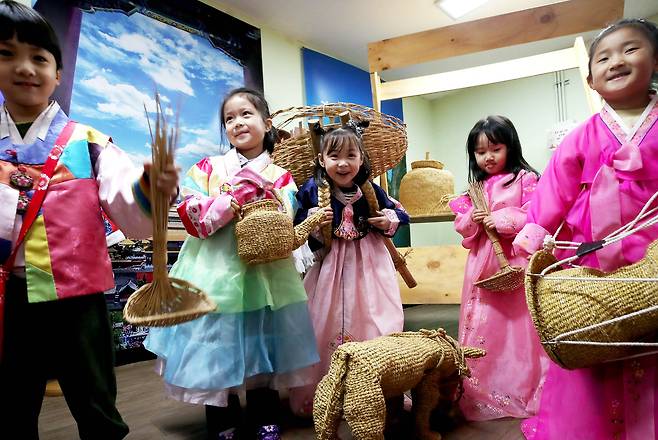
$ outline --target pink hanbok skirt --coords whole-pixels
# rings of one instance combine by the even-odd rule
[[[396,271],[383,241],[384,237],[376,233],[370,233],[361,240],[351,240],[334,239],[331,248],[324,258],[311,268],[304,279],[304,285],[308,294],[310,314],[315,333],[318,351],[320,355],[320,363],[312,367],[316,378],[312,385],[290,390],[290,398],[291,409],[298,415],[311,415],[313,398],[317,384],[328,371],[332,355],[335,349],[344,342],[367,340],[403,330],[403,313]]]
[[[525,418],[534,415],[538,409],[544,379],[550,362],[541,345],[528,311],[523,287],[512,292],[494,292],[474,287],[462,299],[460,321],[459,342],[464,346],[471,346],[485,349],[487,353],[483,358],[467,360],[472,376],[464,380],[464,393],[460,402],[460,407],[466,419],[477,421],[506,417]]]

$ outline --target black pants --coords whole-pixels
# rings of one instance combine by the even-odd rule
[[[27,302],[26,280],[13,277],[7,283],[4,326],[4,350],[0,371],[0,439],[38,440],[38,419],[42,403],[47,379],[52,378],[58,379],[70,410],[77,423],[80,438],[84,440],[112,440],[125,438],[129,429],[123,421],[115,406],[117,388],[114,370],[114,348],[109,318],[104,297],[101,293],[66,299],[31,304]]]

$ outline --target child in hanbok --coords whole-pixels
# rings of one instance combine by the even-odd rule
[[[205,405],[210,439],[232,439],[238,434],[240,425],[240,406],[236,393],[246,389],[248,423],[259,440],[275,440],[280,438],[278,389],[309,384],[308,367],[319,362],[304,289],[292,258],[250,266],[241,261],[237,253],[234,218],[240,206],[279,193],[287,211],[292,217],[296,206],[296,187],[289,172],[273,164],[270,156],[276,137],[266,101],[260,93],[246,88],[230,91],[221,107],[221,122],[232,147],[225,155],[205,158],[192,167],[182,185],[182,193],[186,198],[178,207],[178,212],[189,234],[171,271],[170,276],[187,280],[206,292],[218,306],[217,311],[195,320],[168,328],[152,328],[144,346],[158,355],[167,393],[172,398],[186,402]]]
[[[309,247],[319,255],[319,260],[309,270],[304,279],[321,363],[313,367],[313,383],[307,387],[291,390],[290,401],[293,412],[300,415],[311,415],[315,387],[328,370],[332,354],[338,346],[346,342],[363,341],[403,330],[403,314],[396,270],[383,240],[392,237],[400,225],[409,223],[409,216],[399,203],[391,198],[377,185],[373,185],[379,206],[377,216],[370,217],[368,202],[360,187],[369,179],[370,167],[358,126],[352,122],[346,127],[334,129],[323,135],[316,167],[316,177],[309,179],[296,194],[300,207],[294,222],[300,223],[318,208],[322,190],[329,197],[333,218],[331,225],[332,239],[329,248],[320,232],[309,237]]]
[[[58,84],[63,67],[60,46],[51,25],[35,10],[19,2],[0,2],[0,89],[5,100],[0,109],[0,290],[0,439],[39,439],[38,422],[47,379],[57,379],[77,425],[80,438],[84,440],[106,439],[117,440],[125,437],[129,430],[115,406],[117,389],[114,367],[114,343],[104,293],[115,286],[111,263],[107,250],[103,212],[129,237],[145,239],[153,234],[150,212],[149,166],[135,167],[126,153],[113,144],[109,137],[89,126],[70,120],[51,96]],[[178,175],[173,163],[159,177],[156,188],[175,199]]]
[[[474,282],[494,275],[500,268],[492,243],[484,228],[495,231],[510,265],[525,267],[527,260],[524,256],[516,256],[512,250],[512,241],[525,224],[527,212],[539,175],[524,159],[517,131],[509,119],[502,116],[490,116],[477,122],[468,135],[467,148],[469,159],[469,182],[483,182],[490,213],[476,208],[467,194],[450,201],[449,207],[456,213],[455,228],[464,238],[461,244],[469,250],[462,292],[459,326],[459,341],[462,345],[483,348],[487,351],[486,357],[469,361],[472,376],[464,381],[464,393],[459,404],[465,419],[478,421],[506,417],[524,418],[534,414],[538,406],[542,381],[548,366],[548,360],[541,346],[526,305],[523,285],[513,291],[495,292],[475,286]]]
[[[528,223],[517,236],[514,245],[519,251],[530,254],[541,248],[545,235],[553,235],[560,229],[557,239],[578,242],[590,242],[601,239],[634,219],[648,200],[658,189],[658,97],[650,89],[653,75],[658,71],[658,31],[653,23],[644,20],[626,19],[612,25],[601,32],[591,44],[588,83],[606,101],[603,109],[568,134],[553,155],[536,189],[528,215]],[[550,364],[538,414],[522,424],[523,433],[530,439],[608,439],[641,440],[658,438],[658,357],[653,355],[603,364],[589,368],[566,370],[555,364]],[[637,261],[644,256],[647,246],[658,237],[658,227],[652,226],[578,260],[577,264],[610,271]],[[556,250],[556,257],[561,258],[573,255],[573,251]]]

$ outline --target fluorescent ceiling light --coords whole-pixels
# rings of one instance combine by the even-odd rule
[[[435,0],[435,5],[442,9],[445,13],[455,20],[477,8],[481,6],[489,0]]]

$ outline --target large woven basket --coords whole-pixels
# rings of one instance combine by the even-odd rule
[[[564,368],[576,369],[640,354],[648,348],[610,345],[615,343],[640,342],[652,338],[658,328],[658,311],[649,309],[658,305],[658,283],[639,280],[658,277],[658,241],[650,245],[644,258],[636,263],[607,274],[593,268],[575,268],[551,271],[543,276],[538,275],[557,260],[547,251],[539,251],[533,255],[529,263],[525,281],[527,303],[535,326],[545,349],[550,358]],[[605,322],[620,317],[625,318],[611,323]],[[564,334],[583,329],[572,335]],[[637,313],[630,317],[624,317],[632,313]]]
[[[363,133],[364,146],[371,163],[373,176],[377,176],[392,168],[403,158],[408,146],[405,124],[397,118],[376,111],[371,108],[352,103],[334,103],[317,106],[311,106],[293,107],[275,112],[272,117],[276,124],[277,129],[287,130],[305,120],[328,117],[333,118],[337,117],[343,112],[348,111],[352,120],[358,121],[369,120],[369,125]],[[301,184],[313,175],[316,157],[307,131],[282,141],[276,145],[272,156],[274,163],[290,171],[296,183]]]

